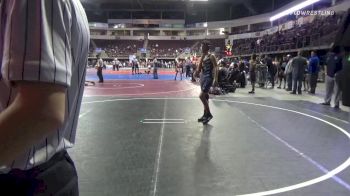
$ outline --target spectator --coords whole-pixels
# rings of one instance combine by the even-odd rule
[[[97,57],[97,59],[98,59],[96,63],[95,67],[97,71],[97,75],[99,79],[99,83],[104,83],[103,73],[102,72],[104,64],[103,60],[100,56],[99,54]]]
[[[191,75],[191,65],[192,63],[189,57],[186,61],[185,70],[186,74],[186,78],[190,77]]]
[[[285,56],[281,59],[283,60],[279,63],[278,70],[279,86],[276,88],[281,89],[282,83],[284,80],[284,90],[286,87],[286,77],[285,72],[286,66],[288,62],[287,61],[287,57]]]
[[[304,90],[305,92],[309,92],[310,88],[310,79],[309,68],[307,67],[304,72],[305,72],[303,83],[304,83]]]
[[[350,9],[348,9],[348,11],[344,20],[341,27],[340,27],[334,43],[334,46],[339,46],[344,49],[345,54],[344,54],[342,62],[343,68],[341,72],[341,84],[345,85],[350,84],[350,35],[349,37],[350,31]],[[346,87],[342,88],[342,104],[345,106],[350,106],[350,91],[348,87],[344,88]]]
[[[159,63],[156,58],[155,58],[153,62],[153,79],[158,79],[158,74],[157,70],[158,70]]]
[[[248,93],[251,94],[255,94],[255,90],[256,76],[257,59],[257,56],[254,54],[253,54],[249,63],[250,65],[249,69],[250,79],[252,87],[252,90]]]
[[[117,69],[118,72],[119,70],[120,63],[119,60],[116,58],[115,58],[112,63],[113,65],[113,71],[115,71]]]
[[[286,91],[292,91],[293,81],[293,75],[292,70],[293,72],[292,64],[292,60],[293,60],[290,55],[287,55],[287,62],[288,62],[285,69],[285,74],[287,81],[287,87]]]
[[[320,60],[317,55],[313,50],[311,53],[311,58],[309,60],[308,72],[310,76],[310,80],[309,81],[310,85],[310,89],[309,93],[314,95],[316,90],[318,77],[319,69]]]
[[[343,14],[338,14],[335,16],[330,16],[326,17],[322,16],[316,17],[313,22],[304,24],[300,26],[296,26],[290,29],[282,31],[279,31],[273,34],[265,35],[263,37],[234,40],[232,44],[235,48],[234,54],[249,54],[259,52],[267,52],[292,49],[306,47],[311,45],[314,46],[321,43],[324,44],[330,43],[334,36],[334,32],[339,28],[340,24],[338,23],[339,19],[345,15]]]
[[[292,69],[293,81],[293,92],[292,90],[291,94],[296,94],[298,93],[300,96],[302,93],[302,83],[304,76],[304,71],[307,65],[307,59],[302,56],[303,51],[299,51],[297,57],[293,58],[291,65]]]
[[[323,105],[326,105],[330,107],[333,93],[334,89],[335,91],[335,101],[334,99],[335,108],[339,108],[339,104],[341,97],[340,79],[339,74],[342,69],[342,59],[340,55],[340,47],[335,47],[328,55],[326,63],[326,75],[327,73],[326,80],[326,93]]]
[[[273,63],[272,58],[268,55],[266,55],[265,60],[264,60],[266,65],[268,68],[268,72],[270,77],[270,81],[272,86],[270,87],[273,89],[275,85],[275,80],[277,69],[275,65]]]

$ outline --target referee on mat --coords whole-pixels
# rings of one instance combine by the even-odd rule
[[[84,87],[85,76],[90,36],[88,22],[83,8],[79,0],[2,0],[0,10],[0,62],[1,71],[0,78],[0,195],[8,196],[49,195],[79,195],[76,169],[66,150],[74,145],[77,124]]]

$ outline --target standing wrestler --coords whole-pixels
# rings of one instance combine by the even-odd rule
[[[204,113],[202,117],[198,119],[198,122],[202,122],[203,124],[207,124],[213,117],[210,111],[209,104],[209,91],[212,85],[217,83],[218,79],[218,68],[216,59],[214,55],[209,53],[210,43],[206,41],[202,41],[202,56],[200,60],[200,62],[195,75],[198,76],[201,72],[201,78],[200,82],[201,86],[201,92],[199,97],[203,104],[204,108]]]

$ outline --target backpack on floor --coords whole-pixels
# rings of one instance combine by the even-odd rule
[[[235,93],[237,87],[236,84],[231,84],[233,85],[229,84],[231,85],[226,85],[225,87],[228,92],[231,93]]]
[[[222,93],[222,89],[219,87],[211,87],[209,91],[209,94],[217,95],[221,95]]]

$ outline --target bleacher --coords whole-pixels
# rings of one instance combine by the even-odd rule
[[[296,25],[291,29],[283,31],[279,31],[273,34],[268,35],[258,38],[253,38],[234,40],[232,42],[234,54],[239,55],[243,55],[257,53],[263,53],[293,50],[310,47],[316,47],[329,46],[334,39],[337,31],[341,23],[344,14],[338,14],[338,15],[323,17],[317,17],[313,22],[305,24],[301,26]]]
[[[97,48],[99,48],[103,51],[104,51],[107,56],[107,57],[112,58],[112,57],[129,56],[129,55],[137,53],[138,49],[143,47],[143,40],[94,40],[95,43]]]
[[[200,53],[200,45],[199,43],[203,40],[149,40],[147,49],[150,53],[151,58],[176,58],[181,54],[186,52],[193,53]],[[95,47],[90,48],[90,57],[95,57],[96,48],[98,48],[105,54],[104,58],[124,57],[128,57],[129,55],[137,53],[138,49],[143,48],[144,41],[126,40],[94,40]],[[214,51],[216,47],[220,47],[222,52],[226,44],[224,39],[212,39],[208,41],[212,44],[212,51]]]
[[[174,57],[174,58],[178,55],[184,52],[187,48],[191,48],[197,41],[195,40],[150,40],[148,46],[149,51],[150,49],[151,55],[151,56],[156,57]]]

